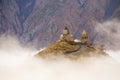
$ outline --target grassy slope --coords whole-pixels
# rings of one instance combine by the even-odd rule
[[[37,54],[36,56],[44,57],[50,55],[54,55],[54,56],[63,54],[67,57],[74,58],[85,57],[96,56],[100,57],[98,56],[105,56],[106,54],[106,53],[102,51],[98,51],[91,47],[86,46],[88,45],[83,45],[83,46],[78,43],[73,43],[75,42],[70,43],[66,42],[59,42],[61,41],[57,42],[54,44],[48,47],[42,51]]]

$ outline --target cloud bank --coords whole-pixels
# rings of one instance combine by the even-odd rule
[[[41,59],[38,59],[32,56],[37,52],[37,51],[33,49],[21,46],[17,39],[16,39],[12,37],[6,37],[2,36],[0,39],[0,76],[0,80],[120,80],[120,75],[119,77],[120,71],[120,62],[115,59],[115,58],[117,57],[113,57],[114,59],[110,58],[103,58],[97,59],[99,58],[93,58],[82,61],[81,60],[73,61],[63,58],[62,57],[57,60],[53,61],[49,61]],[[113,51],[112,53],[111,51],[111,56],[118,52]],[[120,56],[119,54],[118,56]]]

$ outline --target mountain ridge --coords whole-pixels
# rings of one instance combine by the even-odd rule
[[[53,43],[58,39],[58,35],[60,35],[62,30],[65,26],[68,26],[74,38],[79,39],[80,37],[79,35],[83,29],[87,30],[87,31],[91,37],[90,38],[91,41],[93,41],[94,37],[96,34],[94,28],[97,26],[92,22],[95,21],[102,22],[113,18],[117,15],[119,15],[119,11],[120,1],[118,0],[112,1],[114,0],[74,0],[76,1],[70,0],[50,0],[52,1],[46,0],[13,0],[9,1],[1,0],[0,4],[0,35],[4,34],[9,35],[14,35],[18,37],[21,42],[21,43],[26,44],[30,43],[38,49],[41,47],[44,47],[49,45]]]

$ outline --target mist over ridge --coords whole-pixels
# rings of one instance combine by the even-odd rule
[[[120,80],[120,34],[120,0],[0,0],[0,80]],[[92,44],[101,45],[105,45],[105,51],[110,57],[96,58],[97,57],[92,58],[88,58],[82,57],[82,59],[74,60],[67,59],[63,56],[59,56],[52,60],[40,58],[36,58],[35,56],[39,51],[43,50],[58,40],[62,31],[64,27],[68,27],[73,37],[77,41],[79,41],[81,37],[81,32],[85,29],[88,33],[88,35]]]

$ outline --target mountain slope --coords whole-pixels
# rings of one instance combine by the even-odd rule
[[[116,13],[119,12],[120,2],[119,0],[12,0],[8,1],[4,0],[1,0],[0,3],[0,34],[13,35],[14,35],[19,38],[20,41],[25,44],[30,43],[35,47],[38,49],[41,47],[44,47],[49,45],[53,43],[58,39],[58,35],[62,34],[61,33],[61,30],[66,26],[68,26],[73,35],[74,38],[79,39],[80,37],[81,31],[84,29],[86,29],[89,34],[91,42],[93,42],[96,34],[93,29],[97,26],[93,23],[95,21],[102,22],[110,19],[115,17],[115,16],[119,14],[120,13]]]

